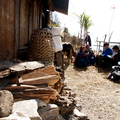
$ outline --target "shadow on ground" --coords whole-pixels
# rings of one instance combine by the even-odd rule
[[[77,71],[86,71],[87,69],[87,67],[83,66],[79,68],[75,66],[74,67],[73,69]]]
[[[71,64],[65,61],[64,62],[64,70],[66,70],[69,66]]]
[[[98,69],[98,73],[111,73],[112,72],[112,68],[110,67],[105,68],[99,67],[95,67]]]

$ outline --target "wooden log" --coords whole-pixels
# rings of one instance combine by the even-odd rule
[[[16,84],[8,84],[7,86],[2,89],[12,91],[19,91],[17,90],[21,91],[27,89],[35,89],[36,87],[37,86],[25,85],[19,85],[19,86]]]
[[[29,85],[24,85],[20,84],[22,85],[12,84],[8,84],[7,86],[3,88],[4,90],[15,91],[19,90],[19,91],[27,89],[31,89],[31,90],[39,88],[45,88],[43,89],[48,88],[46,85],[35,86]]]
[[[60,79],[56,84],[55,82],[54,89],[56,89],[58,93],[60,93],[63,86],[63,84]]]
[[[15,32],[14,36],[15,34],[14,48],[14,58],[17,58],[17,52],[19,47],[20,37],[20,0],[15,0]],[[18,8],[19,8],[19,9],[18,10]]]
[[[52,94],[50,95],[54,94],[52,95],[57,95],[57,94],[56,90],[52,89],[44,88],[39,88],[35,89],[27,89],[23,92],[26,94],[30,95],[31,93],[34,94]]]
[[[0,78],[2,78],[6,77],[10,75],[10,70],[8,68],[7,70],[1,71],[0,72]]]
[[[58,82],[60,77],[56,75],[48,75],[50,76],[39,77],[35,78],[23,79],[23,84],[30,85],[38,85],[42,84],[53,85],[57,82]]]
[[[50,65],[42,69],[39,69],[40,71],[50,75],[59,75],[59,72],[56,71],[54,66]]]
[[[12,80],[11,83],[19,83],[19,78],[22,82],[21,78],[24,79],[35,78],[39,77],[43,77],[51,75],[58,75],[59,77],[59,72],[56,71],[54,66],[50,65],[50,66],[45,67],[47,68],[39,69],[29,72],[26,72],[26,75],[25,72],[23,72],[17,75],[17,77]]]
[[[46,94],[36,94],[32,93],[28,94],[23,92],[12,92],[13,96],[16,98],[25,98],[38,99],[45,100],[43,99],[47,100],[51,99],[52,100],[56,100],[57,99],[56,95]]]
[[[23,79],[35,78],[40,77],[50,76],[49,75],[45,73],[38,70],[25,74],[19,76]]]
[[[56,100],[57,99],[56,95],[44,94],[32,94],[28,95],[26,94],[23,96],[26,96],[30,98],[35,98],[33,99],[37,98],[42,100],[43,99],[47,99]]]
[[[10,67],[8,68],[13,72],[19,72],[27,70],[33,70],[44,67],[44,64],[40,62],[34,61],[30,62],[26,62],[20,63]]]

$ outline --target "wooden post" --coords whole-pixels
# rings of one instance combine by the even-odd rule
[[[15,0],[15,37],[14,46],[15,44],[14,51],[14,58],[17,58],[17,52],[19,47],[20,37],[20,0]],[[18,8],[19,8],[19,9],[18,10]]]
[[[106,33],[105,35],[103,45],[103,51],[104,49],[104,45],[107,35]]]
[[[98,37],[96,38],[97,46],[97,51],[96,49],[98,55]]]

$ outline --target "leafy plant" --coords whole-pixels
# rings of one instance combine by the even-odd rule
[[[60,22],[58,17],[57,14],[52,14],[50,20],[50,27],[60,27],[61,22]]]
[[[80,38],[82,38],[82,29],[84,29],[84,33],[86,31],[87,33],[87,31],[91,26],[93,24],[91,19],[90,21],[90,16],[88,14],[87,16],[85,12],[84,12],[80,15],[79,15],[75,13],[73,13],[77,18],[80,24],[81,35]]]

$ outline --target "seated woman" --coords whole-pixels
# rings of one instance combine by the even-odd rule
[[[120,60],[120,51],[118,46],[116,44],[112,49],[114,50],[112,51],[116,54],[114,55],[110,58],[111,60],[111,64],[114,65],[118,65],[118,63]]]
[[[104,48],[105,48],[102,53],[102,54],[96,56],[96,65],[99,65],[101,67],[106,67],[110,65],[110,58],[113,54],[113,52],[111,48],[109,47],[109,43],[104,43]]]
[[[75,60],[74,65],[78,66],[76,67],[86,66],[90,64],[89,57],[88,59],[89,53],[85,53],[85,47],[81,47],[80,50],[77,55]]]
[[[85,53],[89,53],[89,56],[88,57],[90,61],[90,65],[94,65],[95,63],[95,56],[92,50],[91,50],[89,45],[86,45],[86,48]]]

